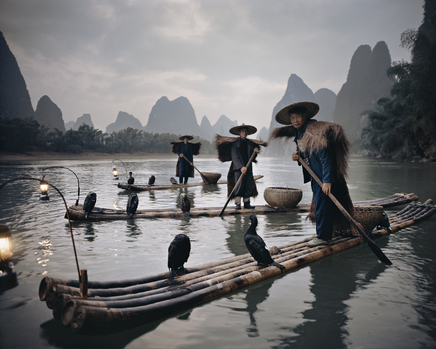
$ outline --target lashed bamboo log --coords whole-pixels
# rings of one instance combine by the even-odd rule
[[[103,325],[108,324],[115,320],[117,324],[128,323],[135,320],[142,321],[154,320],[158,317],[166,316],[257,282],[280,274],[279,268],[273,266],[261,269],[252,258],[242,255],[224,260],[202,265],[210,269],[207,273],[201,270],[202,266],[198,266],[198,271],[174,278],[180,281],[161,287],[162,279],[149,282],[158,288],[147,291],[142,294],[105,297],[95,299],[81,300],[77,291],[63,280],[56,284],[56,279],[48,279],[46,284],[53,284],[51,290],[54,298],[58,300],[62,307],[56,307],[56,318],[60,315],[63,323],[70,326],[75,332],[94,324]],[[339,236],[334,238],[331,245],[312,248],[307,247],[303,240],[280,247],[281,253],[273,257],[286,268],[286,272],[316,260],[359,244],[364,242],[361,237],[343,237]],[[396,214],[390,216],[391,229],[373,230],[372,237],[379,237],[413,224],[435,213],[436,209],[430,205],[431,201],[427,201],[424,205],[410,205]],[[56,292],[65,288],[75,294],[61,294]],[[147,294],[151,297],[147,301]],[[192,278],[192,273],[197,276]]]

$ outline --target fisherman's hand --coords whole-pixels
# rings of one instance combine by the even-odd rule
[[[241,172],[244,176],[247,172],[247,168],[246,167],[242,167],[241,170]]]
[[[178,156],[183,157],[183,153],[182,153]]]
[[[293,161],[298,161],[299,159],[299,151],[297,151],[291,154],[293,155],[291,157]]]
[[[327,195],[329,195],[331,192],[332,183],[323,183],[322,191]]]
[[[259,153],[259,148],[255,147],[254,150],[255,153]]]

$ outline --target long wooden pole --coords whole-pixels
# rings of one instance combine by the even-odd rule
[[[361,227],[351,216],[345,209],[332,193],[329,193],[328,196],[335,204],[341,212],[345,217],[360,234],[364,240],[368,245],[371,249],[382,262],[387,265],[392,265],[392,263],[387,257],[380,249],[365,233]],[[309,173],[315,181],[319,184],[322,189],[323,183],[314,172],[299,155],[298,160]]]
[[[223,208],[218,216],[221,217],[226,208],[228,204],[231,199],[233,193],[239,185],[244,175],[242,172],[241,175],[238,180],[229,196]],[[254,158],[256,152],[257,151],[253,150],[253,153],[250,158],[245,167],[247,168],[247,172],[248,170],[248,168]]]
[[[181,154],[184,159],[192,166],[198,171],[202,178],[204,180],[208,183],[211,184],[211,183],[203,173],[202,173],[195,167],[193,163],[192,163],[182,154]]]

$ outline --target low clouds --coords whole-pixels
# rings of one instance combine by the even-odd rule
[[[180,96],[187,97],[195,109],[198,123],[205,114],[213,124],[223,113],[233,120],[253,123],[259,128],[269,126],[272,110],[284,93],[289,76],[294,73],[301,77],[314,92],[323,86],[337,93],[345,81],[352,55],[359,45],[368,44],[373,48],[378,41],[386,41],[393,60],[410,59],[409,51],[399,47],[401,32],[409,28],[417,28],[421,23],[423,11],[421,0],[336,0],[332,1],[312,0],[285,0],[153,1],[17,0],[1,0],[0,5],[0,28],[17,60],[25,79],[34,107],[42,95],[48,95],[62,110],[65,121],[75,120],[84,113],[90,113],[96,127],[103,130],[113,121],[120,110],[136,116],[145,126],[152,107],[160,97],[165,96],[172,100]]]

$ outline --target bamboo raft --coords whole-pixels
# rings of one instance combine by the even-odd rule
[[[214,217],[220,214],[222,207],[210,207],[206,208],[193,208],[187,213],[182,212],[181,209],[174,208],[172,209],[157,209],[137,210],[132,219],[149,218],[165,218],[188,217]],[[94,207],[91,213],[85,219],[85,212],[82,204],[70,206],[68,209],[69,216],[71,220],[86,220],[90,221],[111,220],[127,220],[129,215],[126,211],[114,209]],[[300,204],[293,208],[276,209],[268,205],[256,205],[254,209],[246,209],[236,210],[232,207],[225,210],[222,215],[257,214],[263,214],[283,212],[310,212],[310,204]],[[376,206],[391,207],[409,203],[418,200],[418,197],[412,193],[407,194],[401,193],[397,193],[390,196],[374,200],[366,201],[359,201],[354,203],[355,206]]]
[[[87,299],[80,298],[79,281],[44,277],[40,283],[39,296],[41,301],[46,301],[47,307],[53,310],[53,316],[75,332],[83,331],[92,332],[113,327],[115,331],[127,327],[146,323],[174,315],[203,303],[233,292],[267,279],[281,275],[280,269],[274,266],[260,268],[249,253],[189,268],[190,273],[172,278],[168,272],[152,276],[128,280],[101,282],[88,281]],[[279,253],[273,256],[274,260],[285,267],[285,273],[325,257],[364,243],[362,237],[353,237],[335,236],[328,246],[309,247],[305,244],[310,238],[278,247]],[[373,230],[370,235],[372,239],[387,235],[414,224],[433,215],[436,210],[430,199],[423,204],[419,203],[410,204],[398,212],[389,216],[391,229]]]
[[[132,184],[132,185],[125,183],[117,183],[118,188],[125,190],[138,191],[143,191],[162,190],[175,189],[192,187],[210,185],[216,185],[227,184],[227,181],[221,180],[214,184],[207,183],[203,182],[198,182],[183,184],[179,184],[157,185],[148,185],[136,184],[138,185]],[[258,180],[264,177],[262,175],[255,175],[253,180]]]

